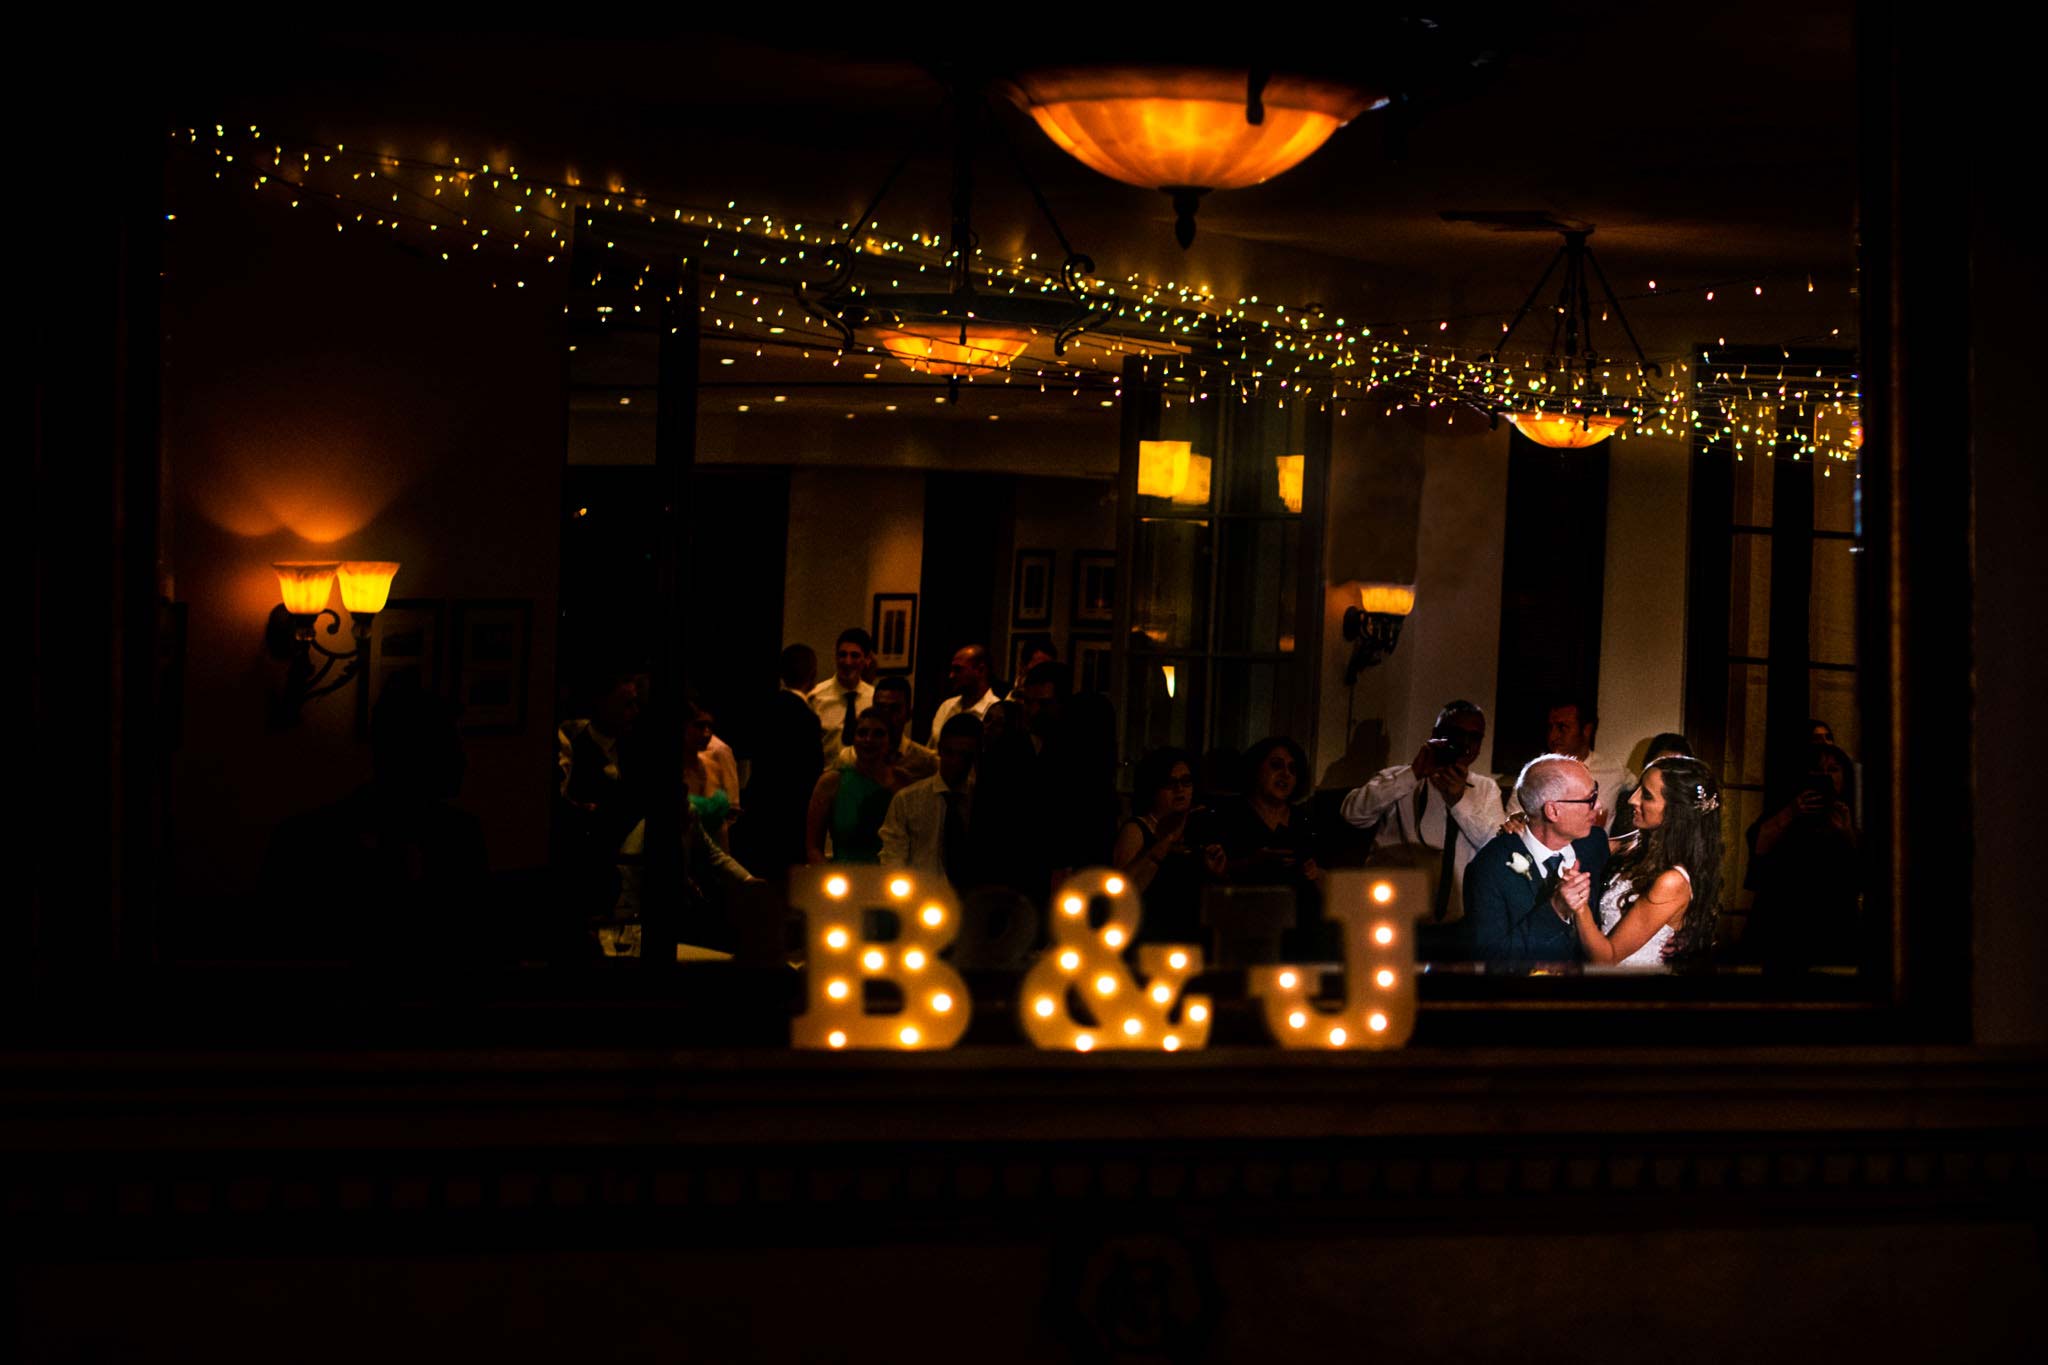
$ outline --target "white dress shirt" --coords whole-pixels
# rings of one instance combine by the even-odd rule
[[[948,796],[953,790],[939,773],[900,789],[892,799],[880,831],[881,846],[880,862],[883,867],[901,867],[923,877],[944,880],[944,837]],[[972,778],[967,789],[958,799],[971,800]]]
[[[1404,861],[1426,871],[1434,881],[1440,870],[1448,819],[1455,828],[1456,846],[1453,867],[1453,888],[1445,908],[1445,922],[1463,917],[1462,878],[1471,858],[1500,832],[1504,817],[1500,786],[1490,775],[1471,772],[1468,787],[1448,813],[1440,791],[1417,777],[1409,764],[1388,768],[1346,796],[1339,810],[1346,822],[1362,828],[1380,826],[1373,840],[1373,857],[1386,863]],[[1419,823],[1414,808],[1418,788],[1427,792]]]
[[[942,701],[934,714],[930,735],[935,746],[946,721],[965,710],[979,718],[984,718],[988,710],[997,703],[1000,699],[992,689],[985,688],[981,698],[964,707],[958,694],[951,696]]]
[[[1560,877],[1565,872],[1575,869],[1578,863],[1578,856],[1574,845],[1569,842],[1561,849],[1552,849],[1543,844],[1531,831],[1525,828],[1518,836],[1533,859],[1536,873],[1540,876],[1547,875],[1548,862],[1554,858],[1562,858],[1557,870]]]
[[[872,704],[875,687],[864,681],[858,681],[854,689],[842,688],[835,675],[814,687],[806,696],[806,701],[820,721],[822,754],[828,763],[834,759],[843,745],[843,732],[846,719],[846,694],[849,689],[856,693],[855,715]]]

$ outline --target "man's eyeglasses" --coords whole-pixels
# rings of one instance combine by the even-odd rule
[[[1552,804],[1582,804],[1590,806],[1596,806],[1599,792],[1599,784],[1595,782],[1592,793],[1586,797],[1565,799],[1556,797],[1552,799]]]

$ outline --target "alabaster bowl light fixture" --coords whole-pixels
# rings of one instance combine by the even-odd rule
[[[271,565],[278,578],[281,600],[272,610],[266,628],[266,645],[271,656],[287,663],[285,686],[275,714],[282,725],[296,722],[306,701],[336,692],[352,682],[358,683],[358,729],[366,732],[368,711],[367,672],[376,615],[386,608],[392,583],[401,565],[394,561],[280,561]],[[344,607],[349,613],[353,648],[336,651],[320,643],[321,619],[326,618],[325,635],[339,634],[342,620],[328,604],[338,578]],[[338,675],[328,679],[338,662],[343,666]]]
[[[1413,585],[1377,582],[1355,584],[1359,598],[1358,604],[1346,607],[1342,622],[1342,637],[1354,645],[1345,674],[1346,685],[1354,683],[1360,672],[1379,663],[1393,652],[1398,643],[1403,624],[1415,606],[1415,590]]]

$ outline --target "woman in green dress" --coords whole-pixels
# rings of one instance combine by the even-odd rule
[[[889,719],[872,706],[858,715],[854,731],[854,762],[837,765],[820,776],[810,800],[807,824],[807,862],[878,864],[881,844],[879,831],[894,793],[904,785],[904,775],[890,763],[891,735]]]

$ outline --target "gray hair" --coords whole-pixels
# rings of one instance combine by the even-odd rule
[[[1515,787],[1515,796],[1523,812],[1532,819],[1541,819],[1544,805],[1549,801],[1565,798],[1571,785],[1563,765],[1583,766],[1579,760],[1568,755],[1549,753],[1531,759],[1520,772]]]

